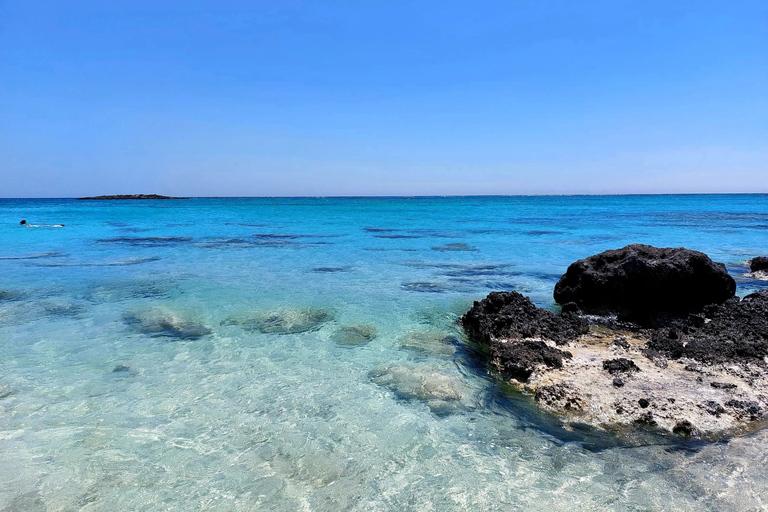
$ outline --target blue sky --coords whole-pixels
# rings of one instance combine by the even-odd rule
[[[160,193],[197,196],[527,194],[702,192],[768,192],[768,2],[763,1],[449,1],[195,1],[135,0],[131,2],[0,0],[0,197],[64,197],[108,193]]]

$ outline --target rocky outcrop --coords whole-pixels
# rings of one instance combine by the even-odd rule
[[[556,414],[567,423],[592,425],[597,428],[621,432],[649,429],[669,435],[713,439],[758,428],[768,416],[768,289],[742,298],[734,297],[728,280],[719,275],[722,266],[700,253],[679,249],[658,249],[646,246],[630,246],[618,251],[611,251],[573,264],[558,285],[561,293],[566,286],[570,290],[562,300],[577,302],[565,304],[559,313],[535,307],[526,297],[514,292],[495,292],[477,303],[460,320],[470,339],[483,349],[474,352],[485,355],[493,372],[508,384],[529,395],[543,409]],[[715,297],[718,301],[708,304],[695,301],[689,292],[668,294],[688,300],[682,308],[657,295],[663,287],[658,278],[648,278],[650,285],[641,287],[636,274],[647,274],[656,268],[674,284],[691,284],[690,272],[716,290],[695,288],[705,297]],[[640,323],[618,322],[610,317],[580,316],[575,310],[619,313],[624,318],[641,319]],[[612,300],[599,301],[590,295],[603,288]],[[637,291],[638,297],[619,295],[619,290]],[[660,305],[640,301],[643,297]]]
[[[616,314],[620,318],[651,325],[670,317],[700,311],[709,304],[721,304],[735,295],[736,284],[722,263],[713,262],[706,254],[682,248],[658,248],[646,245],[634,244],[620,249],[607,251],[573,263],[557,284],[554,291],[554,298],[559,304],[574,303],[584,312],[599,315]]]
[[[760,256],[758,257],[752,258],[749,262],[751,272],[764,271],[768,271],[768,257]]]
[[[587,332],[589,325],[574,312],[563,312],[556,314],[548,310],[538,308],[526,297],[517,292],[491,292],[484,300],[475,303],[471,310],[462,317],[461,322],[465,330],[473,340],[484,345],[489,345],[496,339],[545,338],[559,344],[566,343],[574,337]]]

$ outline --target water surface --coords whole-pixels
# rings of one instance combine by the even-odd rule
[[[455,319],[491,290],[518,290],[542,306],[553,306],[552,289],[571,261],[631,243],[697,249],[726,264],[744,296],[762,285],[742,277],[748,258],[768,254],[768,196],[761,195],[717,196],[598,196],[576,197],[212,199],[115,202],[60,200],[0,200],[0,483],[0,510],[419,510],[671,510],[758,510],[768,505],[768,434],[762,432],[712,445],[677,445],[661,442],[631,445],[583,432],[568,432],[531,408],[526,398],[507,395],[467,351]],[[65,224],[64,228],[21,228],[22,217],[32,224]]]

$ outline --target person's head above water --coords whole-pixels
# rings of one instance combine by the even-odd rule
[[[20,225],[25,225],[27,223],[26,220],[21,220]]]

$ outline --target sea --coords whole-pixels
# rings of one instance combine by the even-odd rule
[[[554,511],[597,510],[627,511],[768,510],[768,430],[709,444],[650,436],[624,439],[568,424],[537,410],[530,397],[509,391],[487,367],[456,322],[460,316],[492,290],[517,290],[539,306],[557,308],[551,293],[560,276],[576,260],[633,243],[700,250],[728,267],[742,297],[767,285],[744,276],[749,258],[768,254],[768,195],[679,195],[323,198],[202,198],[156,201],[83,201],[71,199],[0,199],[0,511],[191,511]]]

